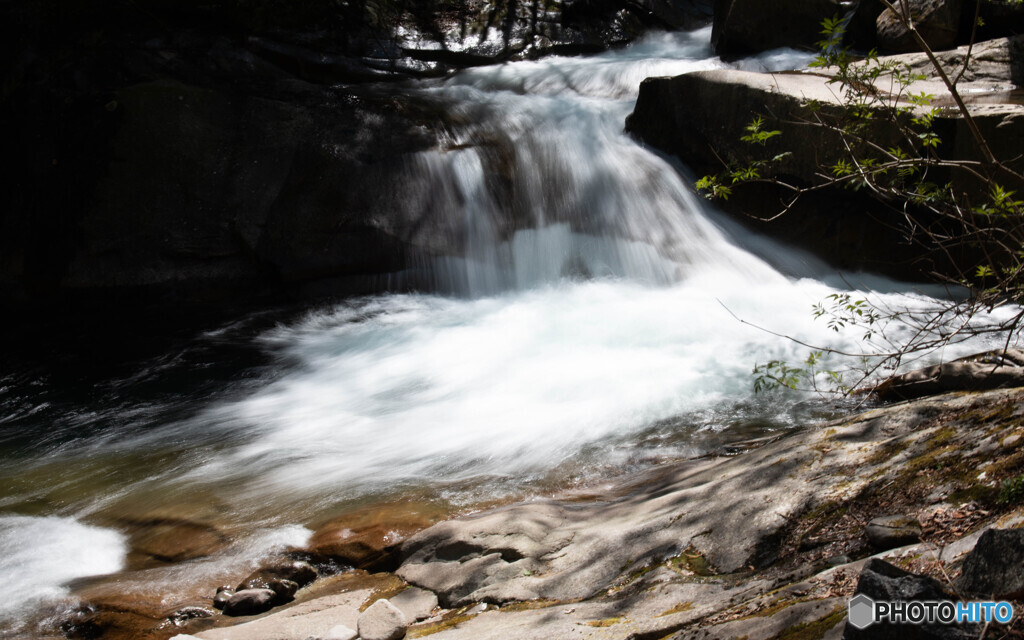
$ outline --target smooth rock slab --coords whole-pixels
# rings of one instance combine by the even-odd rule
[[[362,640],[397,640],[404,637],[408,621],[404,613],[385,598],[375,602],[360,615],[357,626],[359,635]]]
[[[994,596],[998,599],[1017,599],[1024,595],[1024,529],[990,529],[983,533],[974,549],[965,559],[961,576],[957,582],[958,589],[962,592],[983,597]]]
[[[326,634],[321,636],[311,636],[305,640],[356,640],[358,636],[357,632],[344,625],[338,625],[328,630]]]
[[[194,635],[204,640],[304,640],[311,637],[316,638],[338,626],[344,626],[350,629],[355,628],[360,614],[359,608],[370,595],[370,590],[359,590],[318,598],[284,608],[243,624],[199,632]]]

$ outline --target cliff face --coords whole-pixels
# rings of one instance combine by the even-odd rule
[[[0,301],[11,304],[102,298],[106,303],[167,298],[202,300],[321,283],[320,291],[347,293],[374,290],[376,274],[398,271],[433,255],[458,255],[460,239],[436,218],[447,203],[410,168],[416,153],[436,146],[447,116],[444,106],[411,98],[396,82],[417,77],[440,76],[462,67],[560,53],[596,51],[627,42],[650,28],[693,26],[707,18],[706,7],[695,1],[504,3],[286,3],[248,1],[201,3],[128,3],[106,0],[88,3],[4,3],[0,8],[5,63],[0,118],[8,127],[2,160],[8,188],[0,197]]]

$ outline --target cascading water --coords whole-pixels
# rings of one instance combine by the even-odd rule
[[[68,580],[122,569],[129,543],[116,524],[162,513],[214,519],[233,535],[232,550],[140,578],[168,597],[249,568],[255,558],[285,544],[301,544],[309,532],[301,526],[354,505],[411,497],[458,506],[587,484],[661,460],[697,454],[715,434],[742,436],[792,426],[817,408],[800,397],[778,396],[768,403],[752,396],[749,372],[754,362],[802,356],[800,346],[738,322],[732,313],[809,342],[858,347],[858,335],[832,332],[811,318],[810,306],[833,291],[816,261],[763,241],[757,255],[739,247],[735,229],[715,220],[666,162],[621,132],[641,79],[724,65],[711,56],[707,33],[655,35],[632,47],[591,58],[558,58],[475,69],[413,90],[446,105],[455,123],[444,149],[419,154],[414,170],[429,176],[465,252],[387,277],[396,290],[416,285],[446,294],[378,295],[310,311],[268,329],[263,319],[250,318],[204,333],[127,375],[94,383],[95,398],[63,394],[54,381],[10,373],[0,387],[3,468],[0,474],[0,630],[32,636],[31,613],[66,601]],[[740,64],[784,69],[806,63],[804,55],[781,51]],[[214,374],[227,350],[259,353],[225,375]],[[887,293],[878,298],[913,307],[930,303],[921,294]],[[211,384],[180,383],[208,375]],[[33,546],[42,537],[53,552]]]

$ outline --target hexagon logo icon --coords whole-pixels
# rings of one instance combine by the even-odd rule
[[[859,630],[863,629],[874,623],[874,600],[865,594],[858,594],[849,601],[848,610],[848,620],[851,625]]]

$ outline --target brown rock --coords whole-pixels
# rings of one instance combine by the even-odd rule
[[[308,549],[315,557],[338,562],[358,568],[373,571],[387,571],[397,569],[399,547],[403,540],[426,528],[441,518],[441,514],[435,510],[425,513],[415,507],[383,508],[367,509],[346,514],[327,522],[318,528],[310,540]]]
[[[165,562],[179,562],[210,555],[223,548],[229,541],[228,537],[211,525],[184,520],[155,519],[143,521],[133,521],[128,523],[128,531],[133,551],[140,553]]]
[[[318,576],[316,569],[306,562],[290,560],[283,560],[274,564],[268,565],[252,573],[238,585],[236,591],[251,589],[271,588],[275,581],[290,581],[296,584],[296,588],[300,588],[313,582]]]
[[[269,589],[245,589],[239,591],[229,598],[223,609],[224,615],[235,616],[243,616],[254,615],[268,611],[273,607],[278,595]]]

